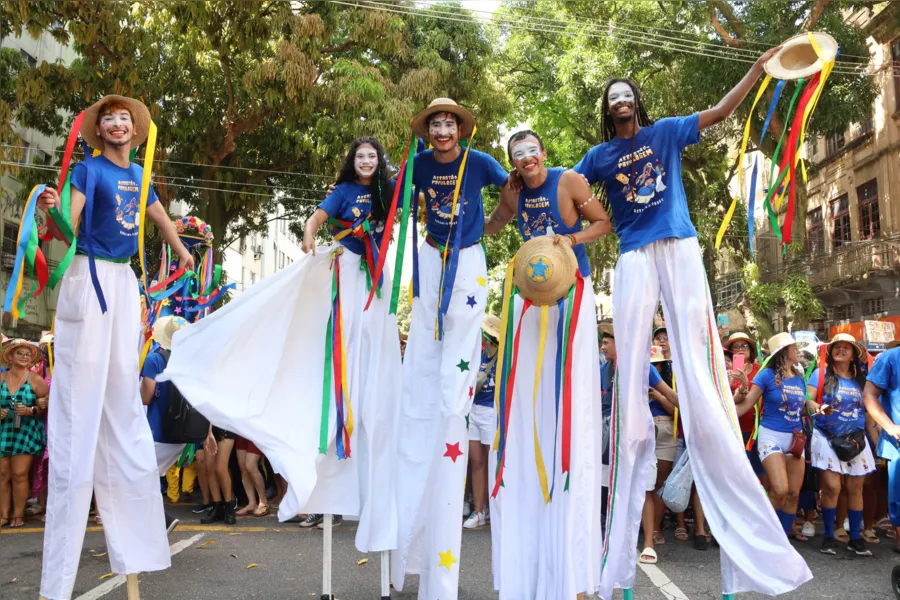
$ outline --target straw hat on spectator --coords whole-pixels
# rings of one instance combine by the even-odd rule
[[[34,365],[40,360],[41,356],[40,351],[36,345],[24,339],[13,339],[6,344],[3,348],[2,354],[0,358],[5,365],[12,365],[12,356],[18,349],[25,348],[31,353],[30,365]]]
[[[165,350],[171,350],[172,344],[172,340],[174,333],[189,325],[188,321],[181,317],[175,316],[167,316],[159,319],[154,326],[152,336],[153,341],[157,343]]]

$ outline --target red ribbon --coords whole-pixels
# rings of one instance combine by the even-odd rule
[[[810,81],[802,94],[790,132],[785,160],[787,164],[782,166],[782,168],[788,167],[790,177],[788,202],[785,215],[782,240],[783,244],[789,244],[791,240],[792,223],[794,214],[795,202],[796,164],[797,149],[806,107],[812,98],[818,86],[820,73],[817,73]]]
[[[68,135],[64,152],[61,163],[61,168],[57,191],[61,193],[67,177],[72,156],[74,152],[85,114],[82,110],[76,117]],[[47,232],[41,235],[41,239],[45,241],[56,239],[66,242],[68,242],[63,234],[55,224],[52,219],[48,219],[47,224]],[[70,215],[64,215],[64,218],[68,219]]]
[[[165,290],[170,284],[179,279],[184,275],[186,269],[182,267],[177,270],[169,277],[163,281],[154,286],[150,288],[149,293],[154,293]]]
[[[584,287],[584,279],[578,272],[575,283],[576,289],[572,308],[573,312],[568,336],[566,352],[566,363],[564,367],[563,421],[562,426],[562,473],[569,473],[571,450],[572,386],[573,345],[577,328]]]

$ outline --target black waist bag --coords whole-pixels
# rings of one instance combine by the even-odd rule
[[[829,440],[831,446],[838,458],[843,462],[847,462],[857,457],[864,450],[866,442],[864,430],[858,430],[847,434],[838,436],[830,437]]]

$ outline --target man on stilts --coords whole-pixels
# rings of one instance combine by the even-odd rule
[[[579,173],[545,166],[546,152],[537,133],[527,130],[513,134],[508,143],[508,154],[522,183],[520,191],[505,185],[500,202],[484,226],[487,234],[498,233],[514,216],[523,240],[552,239],[555,246],[572,248],[572,254],[560,252],[577,260],[577,274],[570,280],[562,280],[555,294],[549,293],[540,303],[523,289],[511,299],[504,298],[507,332],[514,327],[516,344],[505,346],[502,361],[517,366],[499,375],[498,411],[500,432],[489,463],[500,467],[491,469],[491,521],[494,585],[503,600],[570,600],[595,590],[602,543],[600,512],[600,471],[602,415],[594,408],[601,394],[595,304],[589,263],[585,245],[612,231],[608,215]],[[542,274],[524,246],[506,275],[509,281],[519,269],[530,270],[538,281],[550,281],[563,265],[553,265],[550,253],[537,255]],[[582,219],[590,223],[582,231]]]
[[[744,591],[778,594],[792,590],[812,577],[803,560],[789,544],[744,455],[696,231],[691,222],[681,176],[681,154],[687,146],[699,142],[699,132],[730,117],[763,72],[763,63],[776,52],[774,48],[763,55],[744,78],[713,108],[687,117],[667,118],[654,123],[645,112],[637,85],[619,78],[608,83],[602,102],[604,142],[593,148],[575,168],[592,184],[600,182],[611,205],[621,252],[616,269],[613,303],[618,361],[611,429],[610,497],[599,593],[604,598],[611,598],[614,587],[629,589],[634,585],[637,535],[645,493],[646,475],[654,454],[655,434],[646,397],[653,317],[662,298],[678,385],[681,414],[696,484],[712,531],[721,546],[723,590],[726,594]]]
[[[472,405],[480,357],[480,338],[488,291],[485,254],[481,242],[485,222],[481,190],[490,185],[500,187],[508,177],[506,171],[489,155],[470,149],[475,127],[474,116],[451,99],[436,99],[411,122],[415,134],[428,140],[433,148],[415,156],[413,167],[413,185],[425,195],[426,238],[418,253],[409,338],[405,356],[396,473],[399,522],[399,548],[392,561],[392,580],[397,589],[402,590],[405,574],[420,574],[418,597],[422,600],[455,600],[458,590],[462,506],[468,447],[466,420]],[[470,142],[465,150],[458,142],[463,138]]]
[[[50,477],[40,596],[52,600],[69,600],[75,582],[92,494],[96,494],[113,572],[126,575],[169,568],[170,560],[154,444],[139,392],[139,355],[141,327],[140,292],[129,260],[137,252],[142,203],[146,201],[146,213],[178,255],[181,265],[193,270],[193,259],[176,234],[174,226],[144,176],[143,169],[130,161],[130,151],[146,141],[153,126],[147,106],[133,98],[106,96],[83,113],[80,130],[83,140],[103,153],[76,165],[72,171],[70,201],[61,202],[58,191],[48,187],[37,202],[42,209],[71,207],[62,217],[73,230],[77,227],[76,254],[62,281],[55,322],[55,368],[49,416]]]

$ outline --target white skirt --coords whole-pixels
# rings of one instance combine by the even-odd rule
[[[814,428],[811,442],[812,466],[821,470],[826,470],[845,475],[860,477],[875,471],[875,462],[872,450],[867,438],[865,440],[865,447],[862,452],[850,461],[841,461],[837,456],[826,435],[818,429]]]
[[[360,256],[345,250],[340,256],[340,292],[347,358],[346,372],[354,423],[349,458],[339,460],[336,454],[337,417],[333,395],[328,401],[327,454],[319,453],[323,408],[323,385],[326,333],[331,308],[332,270],[331,248],[318,246],[315,255],[306,255],[283,271],[261,281],[211,315],[175,334],[171,356],[163,377],[175,383],[186,399],[214,424],[253,441],[269,459],[275,471],[285,478],[290,486],[277,514],[282,522],[301,513],[339,514],[360,519],[356,547],[363,552],[395,549],[397,544],[396,510],[392,470],[401,367],[399,340],[395,316],[388,314],[391,279],[385,269],[381,299],[374,299],[368,311],[363,311],[368,297],[365,271],[360,271]]]

